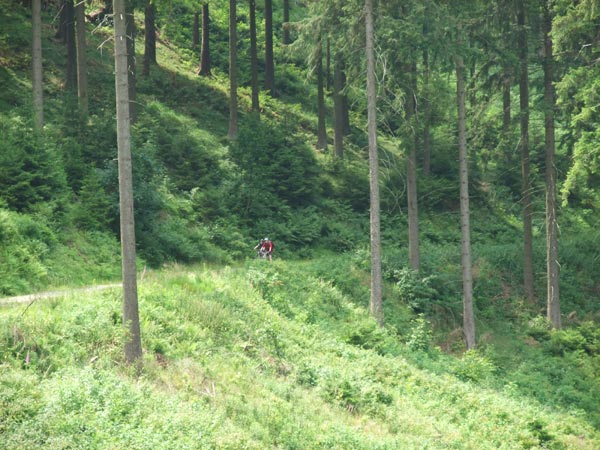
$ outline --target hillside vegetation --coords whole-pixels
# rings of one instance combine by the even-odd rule
[[[386,313],[394,319],[382,331],[368,315],[368,293],[360,275],[346,257],[330,257],[309,262],[250,262],[242,267],[209,268],[177,267],[149,274],[140,285],[140,306],[145,352],[143,373],[137,379],[123,363],[119,292],[115,290],[51,300],[1,310],[0,432],[5,449],[83,448],[180,449],[186,448],[211,449],[319,448],[328,449],[596,449],[600,443],[597,383],[586,377],[586,359],[575,351],[556,356],[553,339],[531,347],[532,337],[517,332],[486,344],[486,350],[456,359],[430,347],[428,322],[412,318],[405,305],[397,302],[386,306]],[[502,340],[509,338],[513,341],[509,349]]]
[[[565,327],[554,331],[544,317],[545,255],[541,150],[543,128],[532,129],[534,177],[534,262],[536,303],[526,302],[522,289],[523,253],[518,161],[502,156],[515,132],[500,133],[501,98],[494,96],[471,116],[471,223],[477,350],[466,352],[461,329],[462,301],[459,206],[454,94],[451,76],[436,77],[431,174],[418,177],[421,271],[408,269],[405,161],[407,143],[395,133],[380,135],[384,300],[385,326],[381,329],[369,315],[369,190],[363,94],[349,87],[353,106],[343,160],[317,148],[317,95],[308,50],[277,47],[277,97],[260,92],[260,118],[252,114],[247,39],[240,39],[239,138],[228,141],[227,13],[219,2],[212,4],[213,76],[197,76],[197,50],[191,51],[187,31],[193,18],[191,6],[176,1],[176,9],[159,8],[158,65],[136,80],[138,116],[132,134],[143,366],[139,374],[124,363],[120,289],[73,294],[23,305],[0,304],[0,449],[17,449],[511,449],[600,449],[599,229],[592,175],[589,189],[580,186],[560,210],[560,295]],[[56,12],[50,2],[44,12],[44,131],[33,133],[29,9],[9,0],[0,2],[0,297],[58,288],[91,285],[120,279],[119,217],[111,21],[88,25],[89,116],[81,122],[73,95],[64,86],[65,46],[54,37]],[[266,235],[276,242],[274,263],[254,259],[253,246]],[[558,168],[563,176],[574,156],[567,145],[559,149]],[[239,36],[248,37],[247,5],[240,1]],[[577,122],[585,129],[594,118],[591,111]],[[577,134],[558,127],[565,142]],[[138,61],[142,60],[143,45],[136,45]],[[539,124],[544,121],[539,111],[531,113]],[[297,21],[307,12],[296,8]]]

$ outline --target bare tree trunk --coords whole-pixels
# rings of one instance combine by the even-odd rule
[[[126,32],[128,37],[127,41],[128,77],[129,101],[129,116],[131,125],[137,121],[136,94],[136,62],[135,45],[136,29],[134,17],[134,0],[125,0],[125,13],[127,28]]]
[[[192,47],[194,50],[198,48],[200,41],[200,36],[199,29],[200,27],[199,22],[200,22],[199,18],[199,14],[197,11],[193,13],[195,14],[194,15],[192,33]]]
[[[44,124],[43,97],[43,77],[42,54],[42,32],[41,9],[41,0],[33,0],[32,5],[32,73],[33,96],[35,119],[35,125],[36,131],[41,132]]]
[[[334,72],[333,89],[334,111],[334,156],[342,160],[344,153],[343,146],[344,124],[344,106],[342,96],[343,83],[342,74],[342,57],[340,53],[336,53],[334,57]]]
[[[130,123],[128,76],[128,70],[127,21],[124,0],[114,0],[115,79],[116,93],[117,127],[119,182],[120,204],[120,223],[122,254],[123,299],[123,321],[128,333],[124,351],[126,362],[140,364],[142,353],[137,291],[136,270],[136,260],[133,197]]]
[[[67,0],[64,5],[65,9],[65,28],[66,32],[65,39],[67,51],[66,78],[66,86],[67,90],[74,93],[77,89],[77,54],[75,32],[75,18],[73,0]]]
[[[546,192],[546,232],[547,254],[547,316],[554,328],[561,328],[561,317],[559,291],[558,235],[556,204],[556,179],[555,156],[555,129],[554,120],[555,96],[553,82],[553,46],[551,34],[552,28],[552,17],[548,0],[544,4],[544,15],[543,19],[544,31],[544,87],[545,121],[546,166],[545,170]]]
[[[210,53],[209,40],[209,26],[210,22],[209,9],[209,4],[204,2],[202,9],[202,34],[200,66],[198,74],[200,75],[207,76],[211,75]]]
[[[272,0],[265,0],[265,89],[269,91],[271,96],[275,96],[275,83],[274,66],[273,43],[273,33],[272,10]]]
[[[407,103],[407,109],[406,118],[409,129],[409,135],[406,142],[410,146],[406,163],[407,189],[408,217],[408,229],[409,257],[411,268],[417,272],[420,268],[419,231],[418,206],[417,175],[417,159],[416,155],[417,139],[417,134],[412,131],[415,125],[417,80],[416,77],[416,64],[411,64],[406,72],[407,72],[410,78],[410,84],[409,99]],[[409,138],[412,134],[412,139]]]
[[[378,164],[377,131],[376,112],[376,89],[374,43],[373,0],[365,0],[366,46],[367,74],[367,103],[368,125],[369,161],[370,183],[370,233],[371,255],[371,288],[370,311],[380,326],[384,326],[384,320],[382,294],[381,248],[380,219],[379,173]]]
[[[522,184],[523,228],[523,254],[524,258],[523,263],[524,290],[526,299],[530,304],[534,303],[535,296],[533,278],[533,243],[532,220],[532,191],[530,177],[529,123],[529,97],[527,32],[525,26],[525,10],[523,0],[519,0],[517,14],[519,33],[518,41],[520,68],[519,80],[520,102],[520,121],[521,135],[520,140]]]
[[[150,73],[150,68],[152,64],[157,64],[156,51],[156,38],[155,15],[155,4],[151,0],[146,3],[146,6],[144,12],[144,22],[145,26],[144,43],[144,52],[143,69],[142,74],[147,77]]]
[[[238,127],[237,120],[238,116],[237,109],[237,85],[236,64],[237,28],[236,0],[229,0],[229,6],[230,10],[229,15],[229,64],[230,92],[230,111],[228,137],[231,141],[237,139]]]
[[[88,116],[88,93],[87,70],[86,47],[85,10],[85,3],[79,0],[75,8],[76,21],[77,65],[77,73],[78,93],[80,113],[84,119]]]
[[[251,87],[252,107],[252,111],[258,114],[260,113],[259,94],[258,71],[257,37],[256,22],[256,13],[255,0],[249,0],[250,26],[250,43],[251,65]]]
[[[429,86],[430,81],[429,50],[426,45],[423,50],[423,80],[424,90],[426,93],[422,101],[422,108],[424,109],[423,130],[423,175],[427,177],[430,175],[431,169],[431,135],[430,130],[432,113],[431,115],[431,100],[428,96],[430,95]],[[429,33],[428,18],[428,9],[425,8],[424,13],[425,15],[423,29],[423,35],[426,41]]]
[[[290,7],[289,0],[283,0],[283,45],[287,45],[291,43],[289,28],[290,14]]]
[[[327,136],[325,120],[325,110],[324,87],[323,73],[322,54],[322,42],[320,38],[317,44],[316,67],[318,94],[318,124],[317,135],[318,139],[317,144],[318,149],[325,151],[327,147]]]
[[[461,257],[463,288],[463,329],[467,350],[475,348],[475,328],[472,286],[471,247],[470,238],[470,221],[468,175],[468,159],[466,133],[466,118],[465,69],[463,59],[459,55],[456,59],[457,92],[458,114],[458,131],[460,178],[461,242]]]

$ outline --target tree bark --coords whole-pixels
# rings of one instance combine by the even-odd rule
[[[200,25],[199,14],[196,10],[196,12],[194,12],[193,27],[192,32],[192,47],[194,50],[198,48],[200,41],[200,35],[199,31]]]
[[[409,253],[409,259],[411,267],[414,271],[419,271],[420,267],[419,232],[418,205],[417,176],[417,159],[416,155],[417,139],[417,134],[412,131],[415,127],[414,121],[416,110],[416,65],[412,63],[407,71],[410,78],[410,84],[409,99],[407,103],[406,118],[409,129],[409,135],[406,141],[409,147],[406,164],[408,216],[408,231]],[[412,134],[412,139],[409,138]]]
[[[343,85],[342,72],[342,57],[340,53],[336,53],[334,57],[334,72],[333,89],[334,111],[334,156],[337,158],[342,159],[344,155],[343,145],[344,127],[344,106],[342,96]]]
[[[209,47],[209,26],[210,22],[209,9],[209,4],[204,2],[202,9],[202,31],[201,52],[200,65],[198,73],[200,75],[206,76],[210,76],[211,74],[210,48]]]
[[[237,19],[236,8],[236,0],[229,0],[229,67],[230,89],[230,111],[228,137],[231,141],[237,139],[238,128],[237,119],[238,115],[237,110],[237,84],[236,65],[237,27],[236,23]]]
[[[430,130],[432,113],[431,112],[432,104],[429,97],[430,93],[429,87],[430,79],[429,52],[428,46],[425,44],[423,51],[423,84],[426,94],[421,102],[421,106],[424,110],[423,131],[423,175],[427,177],[431,172],[431,135]],[[429,12],[427,8],[425,8],[424,13],[423,36],[425,41],[427,42],[429,32],[428,17]]]
[[[66,83],[65,83],[67,90],[74,93],[77,89],[77,54],[75,32],[75,18],[73,0],[67,0],[64,5],[65,9],[65,28],[66,32],[65,39],[67,51],[66,78]]]
[[[80,113],[83,119],[87,118],[88,114],[88,93],[87,70],[86,47],[85,10],[85,3],[79,0],[75,8],[76,25],[77,73],[77,80],[79,104]]]
[[[273,33],[272,10],[272,0],[265,0],[265,89],[269,91],[271,96],[275,96],[275,82],[274,67],[273,44]]]
[[[43,82],[42,37],[41,2],[41,0],[33,0],[32,5],[32,77],[33,97],[35,117],[34,123],[37,133],[42,131],[44,123],[43,96]]]
[[[290,13],[290,7],[289,0],[283,0],[283,44],[288,46],[291,42],[289,29]]]
[[[379,175],[378,162],[376,107],[376,89],[374,43],[373,0],[365,0],[366,55],[367,75],[367,107],[370,185],[370,234],[371,256],[371,284],[370,311],[380,326],[384,325],[382,290],[381,250],[380,217]]]
[[[250,28],[250,43],[251,65],[251,87],[252,107],[252,111],[258,114],[260,113],[259,93],[258,72],[257,36],[256,21],[256,13],[255,0],[249,0]]]
[[[141,339],[138,304],[135,258],[136,260],[132,174],[130,120],[128,78],[128,46],[127,19],[124,0],[114,0],[115,81],[116,95],[117,129],[118,159],[120,206],[120,223],[122,254],[123,299],[123,323],[127,330],[127,337],[124,350],[126,362],[140,364],[142,355]]]
[[[463,288],[463,331],[467,350],[475,348],[475,326],[472,287],[472,277],[470,231],[470,220],[468,176],[468,159],[466,133],[466,105],[465,82],[465,67],[462,57],[458,56],[456,60],[457,95],[458,117],[458,134],[460,177],[460,205],[461,227],[461,257]]]
[[[518,4],[517,17],[519,32],[518,38],[519,74],[520,109],[520,125],[521,131],[520,142],[522,185],[523,242],[523,272],[525,297],[530,304],[534,303],[535,296],[533,280],[533,243],[532,220],[532,193],[530,177],[529,123],[529,97],[527,32],[525,26],[525,13],[524,0],[519,0]]]
[[[318,108],[317,147],[319,149],[325,151],[327,147],[327,136],[325,120],[325,107],[324,88],[322,56],[322,42],[320,38],[317,44],[316,66],[317,82],[317,92]]]
[[[135,46],[135,41],[136,29],[134,17],[134,0],[125,0],[125,7],[126,11],[125,15],[127,28],[126,32],[128,37],[126,41],[127,47],[128,74],[129,104],[129,116],[131,124],[135,123],[137,119],[136,96],[136,69]]]
[[[554,328],[561,328],[561,317],[559,291],[558,235],[556,204],[556,179],[555,156],[555,128],[554,121],[555,95],[553,81],[553,46],[551,34],[552,28],[552,16],[548,0],[544,4],[544,15],[543,19],[544,33],[544,92],[545,114],[545,135],[546,157],[545,161],[546,201],[546,227],[547,261],[547,316]]]
[[[145,6],[144,17],[145,30],[144,39],[144,50],[143,73],[144,77],[150,75],[150,68],[152,64],[157,64],[156,51],[156,38],[155,15],[155,6],[153,1],[148,1]]]

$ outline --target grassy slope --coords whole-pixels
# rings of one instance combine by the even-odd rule
[[[0,309],[0,431],[5,449],[59,448],[165,448],[310,448],[495,449],[552,448],[595,449],[600,445],[600,435],[581,413],[543,403],[521,393],[511,380],[500,376],[465,382],[457,377],[457,360],[436,352],[410,352],[400,342],[404,337],[376,329],[365,308],[366,290],[344,256],[308,262],[248,262],[245,267],[217,269],[179,267],[151,274],[140,286],[140,306],[145,354],[143,374],[137,379],[122,365],[119,291],[110,291],[36,303],[25,311],[23,306]],[[322,276],[333,265],[347,274],[336,280]],[[387,314],[403,315],[402,306],[389,304]]]

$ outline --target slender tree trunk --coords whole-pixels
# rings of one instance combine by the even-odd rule
[[[331,78],[332,80],[331,73],[331,50],[330,41],[328,37],[326,40],[326,60],[325,83],[325,87],[327,91],[331,91]]]
[[[523,253],[524,257],[523,264],[524,290],[527,301],[532,305],[535,301],[533,269],[533,243],[532,220],[532,193],[530,177],[529,123],[529,97],[527,32],[525,26],[525,15],[524,0],[519,0],[518,4],[517,17],[519,32],[518,39],[520,72],[519,77],[520,105],[520,125],[521,131],[520,142],[522,185],[523,229]]]
[[[209,76],[211,75],[211,70],[209,44],[209,26],[210,22],[209,15],[209,4],[204,2],[202,9],[202,31],[201,54],[201,60],[198,75]]]
[[[66,29],[67,17],[66,19],[67,10],[66,6],[67,0],[62,0],[59,4],[58,20],[58,24],[55,35],[54,37],[59,40],[63,43],[66,43]]]
[[[407,189],[408,217],[408,227],[409,257],[411,268],[417,272],[420,268],[419,233],[418,204],[417,177],[417,159],[416,155],[417,139],[417,134],[412,131],[415,127],[416,101],[416,65],[411,64],[407,72],[410,78],[410,83],[411,91],[408,92],[410,96],[407,105],[406,121],[409,127],[409,135],[412,135],[412,140],[408,135],[406,142],[410,146],[406,163]]]
[[[350,115],[350,109],[348,101],[346,94],[342,94],[341,98],[342,104],[343,117],[344,133],[347,136],[351,134]],[[345,67],[343,64],[342,68],[341,73],[342,86],[345,87],[347,83],[346,73],[345,71]]]
[[[421,106],[424,110],[423,131],[423,175],[427,177],[431,172],[431,134],[430,130],[432,114],[431,113],[431,101],[429,97],[430,91],[429,87],[430,81],[429,50],[427,45],[425,45],[423,51],[423,83],[426,94],[421,102]],[[425,15],[423,29],[423,36],[427,42],[429,32],[428,19],[429,10],[425,8],[424,13]]]
[[[138,305],[136,273],[136,260],[133,195],[129,99],[128,80],[128,49],[127,42],[128,38],[124,0],[114,0],[115,79],[116,95],[118,160],[120,205],[120,223],[122,254],[123,299],[123,322],[128,332],[124,350],[126,362],[140,364],[142,355],[141,338]]]
[[[252,111],[258,114],[260,113],[259,94],[258,69],[257,39],[256,18],[256,13],[255,0],[249,0],[250,26],[250,43],[251,65],[251,85],[252,107]]]
[[[289,29],[290,13],[290,7],[289,0],[283,0],[283,44],[288,46],[291,42]]]
[[[199,14],[196,10],[196,12],[194,12],[193,27],[192,32],[192,47],[194,50],[198,48],[200,41],[200,34],[199,30],[200,26]]]
[[[327,136],[325,120],[325,109],[324,86],[323,76],[322,51],[322,42],[320,38],[317,45],[316,66],[318,94],[318,126],[317,135],[318,139],[317,144],[318,149],[325,151],[327,147]]]
[[[228,136],[231,141],[237,139],[238,128],[237,97],[237,77],[236,73],[237,35],[237,27],[236,23],[237,19],[236,8],[236,0],[229,0],[229,67],[230,89],[230,112]]]
[[[85,3],[79,0],[75,8],[76,21],[77,25],[76,29],[77,45],[77,72],[78,94],[80,111],[82,118],[86,118],[88,115],[88,93],[87,70],[86,47],[85,10]]]
[[[127,46],[128,75],[129,103],[129,113],[130,123],[133,124],[137,121],[136,94],[136,68],[135,45],[136,27],[134,17],[134,0],[125,0],[127,34],[128,38],[126,42]]]
[[[66,75],[66,89],[71,92],[76,92],[77,88],[77,56],[75,28],[75,18],[73,0],[67,0],[65,3],[65,20],[67,56]]]
[[[156,50],[156,38],[155,15],[155,6],[152,0],[149,0],[146,4],[144,14],[145,33],[144,36],[144,50],[143,71],[143,75],[147,77],[150,73],[150,68],[152,64],[157,65]]]
[[[512,76],[510,72],[510,68],[505,68],[502,86],[503,96],[503,115],[502,128],[505,133],[509,131],[511,123],[511,96]]]
[[[265,89],[269,91],[271,96],[275,96],[274,58],[273,53],[273,34],[272,11],[272,0],[265,0]]]
[[[367,100],[369,159],[370,187],[370,233],[371,255],[371,288],[370,311],[380,326],[384,325],[383,303],[382,296],[381,246],[380,223],[379,169],[378,162],[376,107],[376,88],[374,42],[373,0],[365,0],[366,51],[367,73]]]
[[[553,46],[551,34],[552,28],[552,16],[548,0],[544,4],[544,15],[543,19],[544,31],[544,92],[545,114],[545,126],[546,166],[545,170],[546,192],[546,233],[547,255],[547,316],[554,328],[561,328],[561,317],[559,291],[558,235],[556,204],[556,179],[555,156],[555,128],[554,121],[555,95],[553,83]]]
[[[42,31],[41,8],[41,0],[33,0],[32,5],[32,73],[33,97],[35,117],[34,123],[37,133],[42,131],[44,123],[43,96],[43,76],[42,53]]]
[[[456,64],[458,117],[458,131],[460,178],[461,242],[461,256],[463,287],[463,329],[467,350],[475,348],[475,328],[472,283],[471,250],[470,235],[470,221],[468,175],[468,159],[466,133],[466,118],[465,67],[462,57],[456,57]]]
[[[336,53],[334,57],[334,72],[333,89],[334,111],[334,156],[342,160],[344,153],[343,146],[344,124],[344,106],[342,96],[343,83],[342,74],[342,57],[340,53]]]

